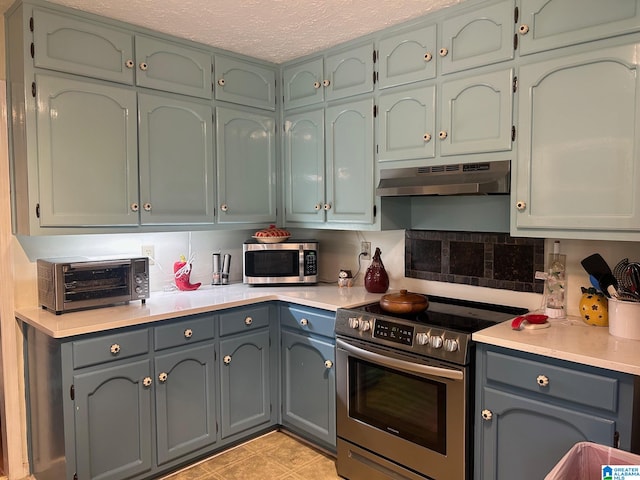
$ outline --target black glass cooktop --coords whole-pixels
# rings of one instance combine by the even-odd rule
[[[509,320],[517,316],[528,313],[527,309],[523,308],[477,302],[433,296],[428,296],[429,305],[426,311],[411,315],[398,315],[384,311],[378,302],[358,307],[352,310],[364,311],[373,315],[378,318],[400,318],[417,322],[422,324],[436,326],[444,329],[460,331],[466,333],[472,333],[501,322]]]

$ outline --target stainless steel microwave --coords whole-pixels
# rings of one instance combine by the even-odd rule
[[[77,310],[126,303],[135,300],[141,300],[143,304],[149,296],[149,262],[147,257],[101,260],[74,257],[72,258],[37,259],[38,292],[39,302],[42,307],[57,314]]]
[[[318,280],[318,242],[314,240],[302,240],[288,239],[280,243],[261,243],[254,239],[249,239],[243,245],[243,283],[251,285],[306,284],[315,284]]]

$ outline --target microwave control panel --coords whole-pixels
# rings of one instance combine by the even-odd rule
[[[317,252],[314,250],[304,250],[304,276],[308,276],[317,275]]]

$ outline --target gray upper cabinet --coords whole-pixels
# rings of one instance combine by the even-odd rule
[[[135,63],[132,33],[113,27],[88,21],[48,10],[33,8],[33,60],[35,67],[55,70],[127,84],[133,84],[134,80]]]
[[[215,99],[274,111],[276,102],[275,85],[275,70],[259,65],[220,55],[215,55]]]
[[[135,46],[137,67],[136,80],[138,85],[154,89],[210,99],[212,95],[212,57],[210,53],[148,36],[136,35],[135,40]]]
[[[138,97],[139,119],[140,224],[214,224],[214,189],[213,130],[212,107],[205,101],[139,93]]]
[[[513,68],[501,71],[479,74],[442,83],[442,94],[440,98],[441,129],[438,133],[441,156],[474,153],[482,153],[511,150],[512,130]]]
[[[504,0],[497,3],[484,6],[477,9],[453,16],[442,21],[441,31],[441,39],[438,49],[442,73],[445,74],[513,59],[514,55],[513,37],[514,33],[514,15],[515,7],[514,0]]]
[[[519,235],[614,239],[637,239],[640,226],[640,200],[637,193],[640,180],[638,134],[640,130],[640,79],[637,54],[640,43],[595,49],[527,65],[520,67],[519,128],[518,158],[514,174],[515,190],[511,193],[514,203],[512,232]]]
[[[359,94],[372,92],[374,83],[373,77],[374,73],[373,64],[374,46],[372,41],[361,45],[330,53],[325,58],[325,77],[322,84],[326,87],[325,96],[327,101],[335,100]]]
[[[379,42],[378,59],[379,64],[378,83],[380,89],[435,78],[436,74],[437,36],[437,25],[430,25],[383,37]]]
[[[283,85],[284,109],[290,109],[322,102],[324,99],[323,71],[323,58],[319,57],[302,63],[286,66],[283,70]]]
[[[139,221],[138,194],[137,127],[136,92],[126,88],[37,74],[37,125],[39,210],[31,213],[39,217],[39,223],[41,227],[74,226],[137,225]]]
[[[520,0],[520,18],[518,28],[520,39],[520,53],[524,55],[542,51],[599,39],[640,30],[640,0],[617,0],[613,2],[604,2],[600,0]]]
[[[437,132],[434,132],[435,128],[436,89],[435,85],[422,86],[408,90],[397,91],[398,89],[389,90],[380,95],[378,102],[378,162],[384,162],[402,160],[434,158],[435,154],[435,147],[437,140]]]
[[[219,216],[218,223],[274,223],[276,219],[276,173],[275,116],[266,112],[258,112],[238,108],[216,107],[217,188]]]

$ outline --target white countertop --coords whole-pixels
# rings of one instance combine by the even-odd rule
[[[370,294],[362,287],[340,288],[334,285],[270,287],[252,287],[241,284],[219,286],[204,286],[194,291],[153,292],[144,305],[139,300],[125,305],[73,312],[56,315],[37,306],[18,309],[15,314],[18,319],[35,327],[53,338],[62,338],[152,322],[274,300],[291,302],[301,305],[334,311],[342,307],[352,307],[380,300],[381,294]]]
[[[636,375],[640,375],[640,341],[619,338],[610,335],[607,327],[589,326],[578,317],[571,317],[567,319],[550,319],[550,328],[534,330],[512,330],[510,322],[504,322],[488,328],[473,334],[472,339],[478,342],[575,362]]]

